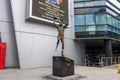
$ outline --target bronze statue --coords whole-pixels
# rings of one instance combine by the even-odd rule
[[[64,47],[64,31],[66,27],[67,29],[68,23],[67,23],[62,20],[61,19],[59,24],[57,24],[55,23],[57,18],[55,16],[54,19],[54,24],[56,27],[58,31],[57,42],[55,51],[56,51],[59,44],[59,41],[61,41],[62,45],[62,51],[61,52],[63,57],[64,55],[63,56]]]

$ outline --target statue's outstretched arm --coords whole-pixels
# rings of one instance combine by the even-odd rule
[[[56,24],[56,20],[57,18],[55,16],[53,22],[54,20],[54,25],[56,28],[60,27]]]
[[[57,29],[59,27],[54,20],[54,25]]]

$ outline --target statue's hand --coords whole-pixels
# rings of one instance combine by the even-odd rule
[[[70,25],[66,22],[65,23],[66,25]]]
[[[66,22],[64,22],[65,25],[70,25]]]

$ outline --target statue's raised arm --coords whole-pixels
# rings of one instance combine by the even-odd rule
[[[60,27],[56,24],[56,19],[58,18],[54,17],[53,16],[54,22],[54,24],[56,28]]]
[[[63,20],[60,20],[63,26],[63,28],[67,28],[68,24],[68,23]]]

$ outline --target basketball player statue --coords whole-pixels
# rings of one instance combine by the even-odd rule
[[[61,19],[59,24],[57,24],[55,23],[57,18],[55,16],[54,18],[54,24],[56,27],[58,32],[57,41],[56,47],[55,51],[56,51],[60,41],[61,41],[62,47],[61,55],[64,57],[63,50],[64,52],[64,32],[66,27],[67,29],[68,24],[69,23],[67,23],[62,20]]]

